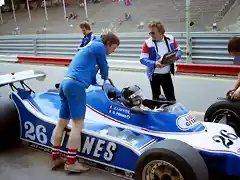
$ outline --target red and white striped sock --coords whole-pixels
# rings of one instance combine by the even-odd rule
[[[77,152],[77,149],[75,148],[69,148],[68,151],[67,160],[67,164],[75,164],[76,160],[77,160],[76,156]]]
[[[53,146],[52,149],[52,160],[56,160],[60,158],[60,146]]]

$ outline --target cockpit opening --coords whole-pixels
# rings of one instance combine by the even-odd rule
[[[172,101],[167,101],[166,98],[162,97],[161,100],[151,100],[146,98],[143,92],[139,86],[136,85],[132,86],[124,87],[120,92],[117,88],[110,86],[107,87],[109,88],[105,88],[105,92],[106,92],[108,97],[112,102],[122,106],[127,107],[131,109],[140,109],[144,111],[166,112],[169,112],[169,107],[173,108],[172,107],[171,105],[173,105],[177,103]]]

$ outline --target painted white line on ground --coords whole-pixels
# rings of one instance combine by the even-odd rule
[[[190,113],[192,113],[194,115],[202,115],[202,116],[206,113],[202,112],[194,111],[190,111]]]

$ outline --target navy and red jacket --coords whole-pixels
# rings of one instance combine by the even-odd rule
[[[90,33],[84,36],[82,40],[77,49],[79,52],[79,48],[80,49],[85,46],[90,42],[91,42],[91,41],[96,39],[96,37],[91,31]]]

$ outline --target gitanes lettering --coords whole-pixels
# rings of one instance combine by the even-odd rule
[[[99,158],[101,157],[101,153],[106,161],[112,161],[114,157],[114,154],[117,148],[117,147],[116,143],[112,142],[108,142],[104,140],[98,139],[96,141],[96,138],[91,138],[87,136],[82,147],[82,148],[81,152],[84,154],[90,155],[92,152],[94,157]]]
[[[82,153],[87,154],[89,155],[91,152],[95,139],[96,138],[91,138],[90,140],[90,137],[86,137],[85,142],[82,149]]]
[[[115,152],[117,148],[117,147],[116,143],[110,142],[109,141],[107,148],[106,147],[106,152],[104,154],[104,159],[108,161],[112,161],[112,160],[114,156],[113,152]]]

